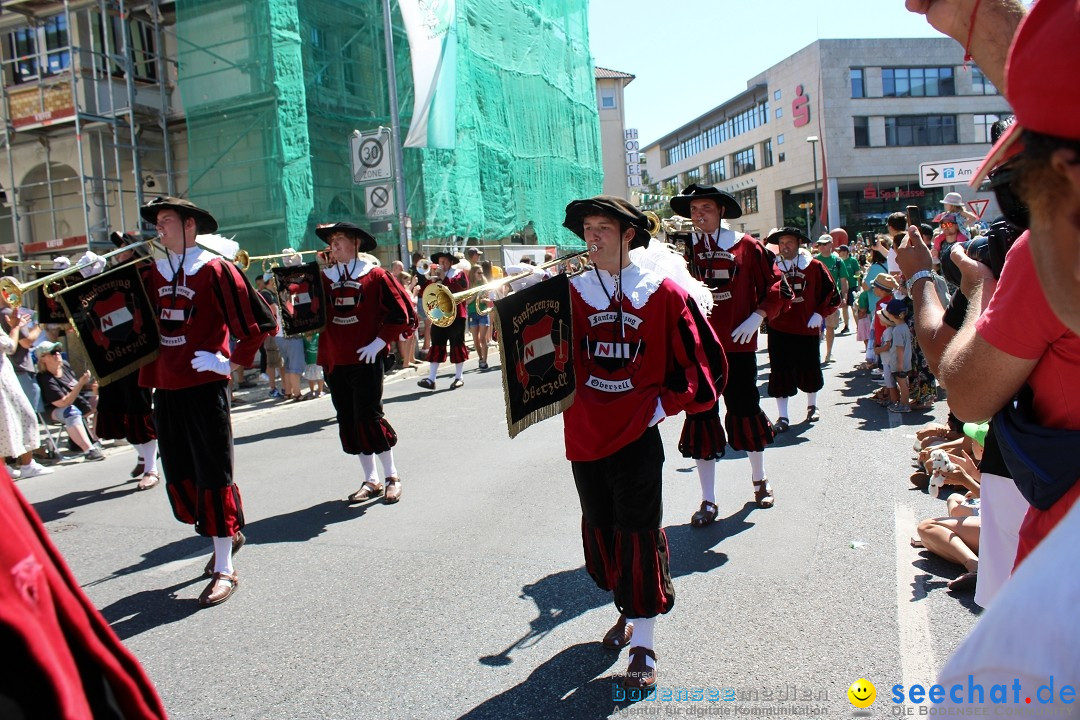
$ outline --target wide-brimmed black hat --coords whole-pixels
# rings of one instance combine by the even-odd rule
[[[671,198],[670,205],[673,211],[678,215],[689,218],[691,214],[691,201],[697,199],[713,199],[723,211],[722,218],[731,219],[741,217],[743,210],[734,197],[711,186],[702,186],[695,184],[691,184],[678,195]]]
[[[625,199],[614,196],[599,195],[595,197],[573,201],[566,206],[563,226],[585,240],[583,225],[585,217],[597,214],[608,215],[634,228],[636,232],[630,243],[630,249],[646,246],[651,237],[648,231],[648,220],[640,210]]]
[[[438,264],[440,258],[445,257],[450,260],[451,265],[455,265],[459,262],[459,258],[449,252],[439,251],[432,254],[430,257],[431,263]]]
[[[337,222],[337,223],[321,225],[317,226],[315,230],[318,237],[328,244],[330,243],[330,239],[333,234],[339,232],[343,233],[354,238],[358,241],[358,252],[370,252],[377,247],[377,241],[372,235],[355,224],[348,222]]]
[[[787,235],[796,236],[800,245],[809,244],[810,240],[808,236],[797,227],[786,226],[778,229],[771,233],[765,240],[765,244],[778,244],[778,239],[782,236]]]
[[[140,234],[132,232],[121,233],[114,231],[109,234],[110,241],[118,248],[121,248],[142,242],[143,238]],[[149,254],[148,246],[143,245],[131,251],[140,256]]]
[[[181,198],[160,196],[148,202],[140,208],[140,214],[145,221],[155,225],[159,211],[168,209],[194,217],[196,221],[196,229],[198,234],[208,234],[216,232],[219,224],[210,212],[197,206],[189,200]]]

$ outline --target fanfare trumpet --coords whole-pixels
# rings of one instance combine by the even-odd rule
[[[74,285],[54,293],[49,290],[49,285],[94,264],[93,262],[81,261],[75,264],[46,276],[27,283],[20,283],[9,277],[0,277],[0,294],[6,302],[14,307],[18,307],[22,305],[23,296],[29,291],[44,286],[46,296],[51,298],[67,289],[71,289],[81,284]],[[119,248],[99,257],[95,262],[109,259],[115,256],[132,251],[146,245],[154,246],[154,239],[148,239]],[[131,260],[107,271],[108,272],[152,258],[148,255]]]
[[[240,249],[235,254],[232,260],[242,271],[247,271],[253,261],[262,261],[263,265],[264,271],[268,269],[267,263],[272,260],[279,259],[293,255],[324,254],[328,251],[324,250],[311,250],[288,252],[256,256],[250,256],[247,251]]]
[[[532,270],[501,278],[454,294],[443,283],[433,282],[426,287],[422,296],[422,305],[431,322],[440,327],[448,327],[455,322],[457,305],[471,301],[476,296],[484,297],[494,289],[529,276],[536,271],[563,264],[567,266],[566,275],[573,276],[580,274],[588,269],[587,260],[588,249],[543,263]],[[493,308],[492,303],[482,304],[478,299],[477,312],[482,315],[489,314]]]
[[[5,257],[0,257],[0,272],[4,271],[9,268],[25,267],[32,269],[36,269],[40,268],[42,263],[40,260],[36,261],[23,261],[12,259]]]

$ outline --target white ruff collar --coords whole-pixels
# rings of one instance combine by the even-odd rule
[[[790,272],[796,264],[799,270],[804,270],[809,264],[812,259],[812,255],[804,248],[800,247],[796,259],[790,262],[777,255],[775,261],[776,266],[783,272]]]
[[[619,282],[619,275],[614,276],[603,270],[593,268],[588,271],[571,279],[571,283],[585,302],[597,310],[607,310],[613,302],[608,297]],[[631,262],[622,270],[621,281],[626,295],[635,309],[642,309],[663,280],[660,275],[643,270]]]
[[[373,269],[375,265],[361,259],[357,259],[356,263],[343,264],[337,263],[327,268],[323,271],[327,278],[332,282],[340,282],[342,278],[351,267],[352,271],[349,275],[349,279],[358,279],[365,275]]]
[[[697,236],[701,238],[709,237],[708,244],[714,244],[724,251],[730,250],[739,240],[740,236],[728,228],[722,226],[716,233],[717,236],[715,241],[711,239],[711,235],[702,233]]]
[[[197,273],[199,269],[210,261],[220,256],[196,246],[186,248],[185,253],[179,254],[168,252],[168,257],[156,260],[156,268],[166,281],[172,281],[174,277],[174,267],[182,266],[185,276],[191,276]]]

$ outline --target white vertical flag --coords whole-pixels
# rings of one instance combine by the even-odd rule
[[[456,59],[455,0],[398,0],[410,47],[415,99],[411,124],[403,147],[455,148],[456,136],[455,108],[456,94]]]

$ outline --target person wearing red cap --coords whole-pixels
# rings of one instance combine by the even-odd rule
[[[692,184],[669,202],[675,214],[692,219],[696,231],[686,249],[688,265],[692,275],[712,288],[714,304],[708,319],[723,346],[729,365],[728,379],[723,394],[726,411],[724,423],[720,422],[718,405],[703,412],[687,414],[679,444],[682,456],[695,459],[702,495],[701,505],[691,519],[692,527],[704,527],[716,520],[718,510],[715,500],[716,460],[724,455],[727,442],[733,449],[746,451],[751,465],[755,501],[760,508],[772,508],[775,498],[765,472],[764,447],[774,441],[774,428],[760,406],[756,365],[757,333],[763,319],[774,319],[787,303],[780,293],[781,275],[774,265],[772,253],[750,235],[736,233],[722,225],[722,220],[740,217],[743,210],[732,196],[715,188]]]
[[[818,421],[817,394],[825,384],[821,368],[819,335],[823,318],[835,311],[841,301],[827,267],[801,246],[809,244],[809,238],[797,227],[782,227],[766,237],[766,244],[775,243],[780,251],[775,264],[783,275],[783,281],[792,294],[790,305],[770,322],[767,338],[770,369],[767,393],[777,401],[778,419],[773,425],[775,432],[784,432],[789,428],[788,400],[800,390],[807,393],[807,422]]]
[[[322,284],[328,301],[328,321],[319,338],[317,364],[323,368],[337,416],[340,442],[344,453],[358,456],[363,474],[362,486],[347,499],[350,504],[361,503],[382,496],[386,505],[398,502],[401,495],[401,482],[392,453],[398,436],[384,416],[382,403],[385,359],[388,345],[403,335],[411,335],[418,325],[409,294],[392,274],[360,256],[374,250],[377,245],[375,238],[353,223],[339,222],[317,227],[315,232],[329,247],[333,264],[322,271]],[[385,484],[379,484],[375,463],[377,457],[383,469]]]
[[[245,542],[243,503],[234,478],[229,381],[232,371],[251,365],[260,346],[277,324],[269,308],[234,263],[195,244],[195,236],[215,233],[218,223],[210,213],[184,198],[158,197],[139,209],[143,220],[157,227],[158,241],[168,252],[142,275],[148,294],[159,320],[161,344],[159,357],[140,369],[139,385],[153,389],[154,417],[167,492],[176,519],[194,526],[197,533],[213,538],[214,554],[205,570],[212,579],[199,598],[200,607],[216,606],[230,598],[239,584],[231,557]],[[239,341],[230,352],[230,337]]]
[[[630,644],[630,663],[622,684],[629,689],[647,690],[656,684],[656,656],[652,645],[655,619],[673,608],[674,592],[668,567],[668,543],[662,524],[662,470],[664,455],[658,424],[668,415],[698,412],[715,405],[717,387],[723,388],[723,351],[703,315],[684,289],[671,280],[632,263],[629,250],[649,243],[646,216],[623,198],[599,196],[569,203],[564,224],[589,246],[591,269],[570,280],[576,390],[574,403],[563,413],[566,456],[570,460],[582,511],[582,531],[587,571],[600,588],[611,591],[621,616],[604,638],[604,646],[615,651]]]

